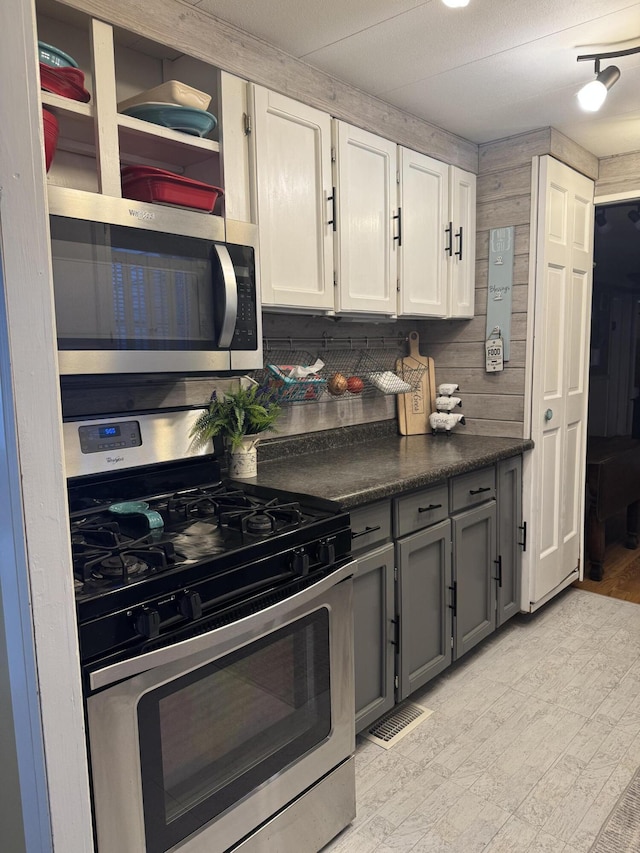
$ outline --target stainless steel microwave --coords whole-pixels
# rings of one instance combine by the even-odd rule
[[[66,375],[123,373],[240,371],[262,368],[261,304],[256,259],[256,227],[186,210],[51,187],[49,206],[54,292],[60,374]]]

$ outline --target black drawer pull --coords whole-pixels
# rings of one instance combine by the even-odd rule
[[[480,488],[473,490],[469,490],[469,494],[472,495],[476,495],[484,492],[491,491],[491,487],[480,487]]]
[[[421,513],[431,511],[442,507],[442,504],[431,504],[429,506],[423,507],[419,507],[417,512]]]
[[[352,539],[360,537],[365,535],[369,533],[377,531],[381,529],[380,525],[373,527],[366,526],[364,530],[359,532],[352,532]]]

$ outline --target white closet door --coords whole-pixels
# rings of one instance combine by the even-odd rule
[[[540,159],[538,194],[533,371],[531,412],[532,422],[531,436],[536,447],[527,457],[524,499],[530,546],[522,557],[528,576],[529,607],[559,591],[577,577],[582,558],[586,459],[586,428],[588,393],[588,353],[590,329],[593,241],[593,181],[546,155]]]
[[[336,307],[339,311],[395,315],[397,308],[397,253],[393,233],[396,193],[396,144],[337,120],[334,124],[335,132],[337,201],[336,263],[337,293]]]
[[[331,223],[331,119],[329,115],[256,85],[254,89],[254,143],[262,293],[263,305],[286,308],[319,309],[326,312],[334,309],[333,280],[333,231]]]

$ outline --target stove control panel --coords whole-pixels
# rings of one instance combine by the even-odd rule
[[[120,450],[124,448],[141,446],[142,442],[139,421],[119,421],[115,422],[106,422],[78,427],[81,451],[85,454],[101,452],[111,450]]]

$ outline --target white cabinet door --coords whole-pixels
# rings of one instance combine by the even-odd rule
[[[476,176],[456,167],[450,167],[449,178],[450,221],[452,227],[451,242],[451,250],[448,254],[448,281],[449,303],[448,316],[456,318],[472,318],[474,314],[475,276],[475,234],[476,212]]]
[[[337,218],[336,244],[336,309],[341,312],[376,314],[395,316],[397,308],[397,254],[393,233],[396,193],[396,170],[397,144],[339,121],[334,121],[336,163],[335,167],[337,194],[336,210]]]
[[[329,115],[261,87],[254,86],[253,126],[257,212],[260,240],[260,257],[263,307],[310,309],[326,312],[334,309],[333,280],[333,232],[330,215],[332,190],[331,179],[331,119]]]
[[[448,309],[448,260],[445,251],[445,231],[449,222],[449,166],[428,156],[400,147],[399,154],[400,190],[399,290],[398,315],[425,317],[446,317]]]

